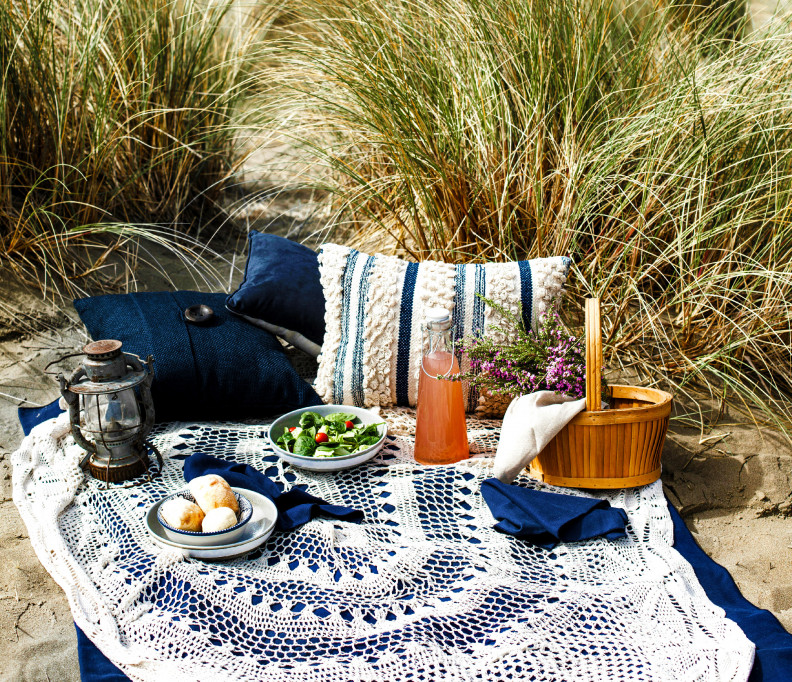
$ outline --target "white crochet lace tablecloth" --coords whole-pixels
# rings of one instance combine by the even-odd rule
[[[13,492],[39,559],[66,592],[76,623],[132,680],[240,680],[305,682],[494,680],[746,680],[751,669],[754,646],[707,598],[689,565],[672,546],[672,524],[659,482],[641,489],[600,494],[629,513],[628,539],[561,545],[549,552],[491,529],[494,521],[478,491],[480,482],[489,476],[498,423],[469,420],[475,458],[453,466],[421,467],[411,459],[411,413],[397,410],[385,413],[395,433],[377,458],[362,467],[336,474],[311,474],[285,466],[267,447],[265,424],[173,424],[156,430],[154,440],[166,459],[163,476],[145,487],[106,490],[78,470],[80,451],[66,434],[65,415],[37,426],[13,456]],[[147,536],[143,517],[152,503],[183,486],[182,459],[196,450],[251,464],[287,486],[301,484],[328,501],[364,510],[365,522],[357,524],[319,518],[290,533],[276,532],[267,543],[244,559],[210,564],[157,548]],[[521,477],[519,485],[542,487]]]

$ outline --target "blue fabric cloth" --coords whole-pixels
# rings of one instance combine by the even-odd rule
[[[77,644],[78,660],[80,668],[81,682],[128,682],[129,678],[118,669],[75,624],[77,635]]]
[[[783,682],[792,679],[792,634],[788,633],[771,612],[757,608],[744,598],[728,571],[710,558],[698,545],[675,507],[669,501],[668,505],[674,526],[674,546],[692,566],[709,599],[724,610],[728,618],[737,623],[744,633],[756,646],[756,656],[749,682]]]
[[[301,334],[315,343],[321,345],[325,334],[325,300],[320,280],[318,257],[314,251],[300,244],[276,235],[263,234],[254,230],[249,233],[249,250],[244,279],[237,291],[227,297],[226,306],[235,313],[248,316]]]
[[[289,531],[309,521],[319,515],[330,516],[345,521],[358,522],[364,518],[361,511],[341,506],[333,505],[296,487],[284,493],[277,484],[264,474],[248,465],[231,462],[201,453],[196,452],[184,461],[184,477],[188,482],[196,477],[209,474],[215,474],[224,478],[231,486],[252,490],[266,496],[274,502],[278,510],[277,527],[283,531]]]
[[[497,479],[491,478],[484,481],[481,486],[481,493],[494,517],[500,522],[495,525],[496,530],[527,540],[546,549],[551,549],[561,542],[577,542],[603,536],[610,540],[626,537],[625,528],[628,521],[626,513],[622,509],[611,507],[608,501],[536,490],[503,483]]]
[[[150,354],[154,356],[154,378],[152,393],[157,421],[208,421],[260,418],[322,403],[318,395],[295,371],[275,336],[242,320],[225,309],[225,295],[185,291],[107,295],[77,300],[73,304],[93,339],[116,339],[122,342],[124,351],[145,358]],[[214,310],[215,317],[208,325],[198,325],[185,322],[184,309],[197,304],[206,304]]]
[[[43,422],[59,415],[62,411],[58,404],[60,399],[56,399],[51,403],[42,407],[32,408],[18,407],[18,419],[26,437],[34,427]]]

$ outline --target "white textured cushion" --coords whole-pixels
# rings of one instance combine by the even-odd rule
[[[427,308],[439,306],[451,310],[458,337],[480,334],[499,337],[504,335],[493,328],[502,324],[501,316],[475,294],[480,293],[517,314],[522,306],[526,326],[532,326],[554,298],[562,292],[571,260],[565,257],[546,258],[520,262],[458,265],[429,261],[418,264],[379,254],[371,256],[340,245],[325,244],[319,255],[320,278],[325,298],[325,333],[315,387],[325,402],[361,406],[416,405],[422,352],[421,327]],[[492,412],[476,391],[465,389],[468,411]]]

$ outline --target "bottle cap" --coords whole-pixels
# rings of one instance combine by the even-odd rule
[[[439,307],[428,308],[425,314],[426,327],[431,330],[439,331],[448,330],[451,326],[452,320],[450,312],[447,309]]]

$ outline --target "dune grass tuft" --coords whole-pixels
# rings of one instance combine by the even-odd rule
[[[596,294],[602,298],[609,365],[637,372],[644,382],[663,381],[701,405],[703,395],[722,407],[727,402],[762,410],[764,417],[779,424],[791,424],[792,176],[792,38],[787,25],[776,25],[772,33],[749,35],[744,3],[709,3],[708,8],[590,0],[531,1],[515,0],[300,0],[292,32],[280,43],[279,95],[272,89],[261,112],[271,126],[278,119],[323,169],[318,181],[332,193],[339,221],[353,235],[379,234],[412,258],[476,261],[569,254],[575,259],[570,301]]]
[[[154,239],[183,253],[199,248],[185,234],[202,240],[208,237],[206,225],[222,213],[221,198],[241,157],[235,146],[234,114],[251,85],[248,56],[266,29],[271,15],[266,11],[245,14],[229,0],[12,0],[0,5],[0,266],[58,293],[75,294],[104,274],[103,265],[109,253],[123,247],[133,256],[139,239]]]

